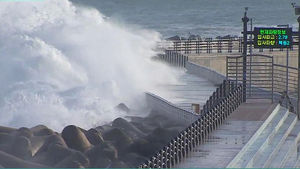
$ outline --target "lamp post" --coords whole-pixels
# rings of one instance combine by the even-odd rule
[[[298,89],[297,93],[298,97],[297,95],[297,115],[299,120],[300,118],[300,111],[299,107],[300,97],[300,16],[299,16],[297,20],[298,22],[298,33],[297,31],[298,39],[298,84],[297,91]],[[295,3],[292,3],[292,5],[295,9],[295,15],[300,15],[300,10],[300,6],[296,6]]]
[[[243,88],[243,102],[246,102],[246,87],[247,89],[246,83],[246,79],[247,71],[246,73],[247,61],[247,24],[249,20],[249,18],[247,16],[248,7],[245,7],[244,17],[242,18],[243,24],[243,84],[242,82]]]
[[[300,113],[299,115],[300,111],[299,109],[300,93],[300,15],[297,20],[298,22],[298,90],[297,105],[297,114],[299,120],[300,118]],[[298,10],[299,12],[300,7]]]

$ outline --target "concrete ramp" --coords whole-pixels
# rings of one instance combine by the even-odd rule
[[[300,133],[300,125],[295,114],[291,113],[285,108],[278,105],[275,109],[255,133],[247,143],[242,149],[227,166],[229,168],[268,168],[277,167],[275,168],[286,167],[290,168],[293,167],[297,167],[298,163],[297,152],[297,143],[299,139]]]

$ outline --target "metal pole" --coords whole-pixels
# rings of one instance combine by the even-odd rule
[[[289,91],[289,86],[288,88],[289,82],[289,48],[287,48],[286,51],[286,90],[287,94],[289,94],[288,89]]]
[[[246,102],[246,75],[247,71],[246,73],[247,61],[247,23],[249,20],[249,18],[247,16],[247,12],[248,8],[245,8],[245,11],[243,19],[242,17],[243,25],[243,102]]]
[[[251,42],[249,50],[250,58],[250,77],[249,90],[249,94],[251,98],[252,90],[251,84],[252,82],[252,34],[250,36],[250,42]],[[251,28],[250,29],[252,33],[253,30],[252,17],[250,20],[250,24]]]
[[[297,20],[299,25],[298,26],[298,91],[297,106],[297,114],[299,120],[300,118],[299,109],[300,93],[300,41],[299,43],[300,39],[300,15]]]

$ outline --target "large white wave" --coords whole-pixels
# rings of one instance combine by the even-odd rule
[[[109,121],[118,116],[125,115],[116,111],[112,108],[122,101],[131,105],[143,104],[140,101],[144,91],[153,90],[157,84],[173,80],[172,70],[166,66],[152,62],[150,58],[155,54],[153,49],[160,37],[158,33],[151,31],[130,28],[126,25],[121,25],[108,21],[96,9],[77,7],[67,0],[45,0],[31,2],[27,1],[21,2],[0,2],[0,18],[1,22],[0,31],[0,125],[16,127],[24,126],[29,127],[39,124],[43,124],[60,131],[65,125],[74,124],[87,128]]]

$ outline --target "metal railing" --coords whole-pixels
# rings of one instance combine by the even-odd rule
[[[247,55],[246,72],[246,79],[247,77],[246,86],[246,97],[252,99],[261,99],[259,98],[269,99],[273,100],[274,86],[274,62],[272,56],[262,55],[254,54],[256,55]],[[226,75],[227,79],[236,83],[242,83],[243,79],[243,56],[226,56]]]
[[[212,53],[242,53],[243,42],[243,38],[241,37],[227,37],[229,38],[212,39],[214,38],[198,39],[192,40],[188,39],[182,40],[176,40],[161,42],[165,44],[161,44],[159,45],[161,49],[162,48],[175,51],[178,53],[187,54],[187,55],[191,54]],[[270,52],[277,51],[281,51],[285,50],[283,48],[279,49],[272,49],[274,48],[266,49],[253,49],[251,48],[253,52],[262,52],[266,51],[266,50]],[[298,37],[294,37],[294,42],[298,42]],[[248,47],[250,48],[251,45],[249,43]],[[248,41],[252,41],[252,39],[248,39]],[[293,51],[293,48],[289,49]]]
[[[185,67],[186,63],[188,60],[188,56],[181,54],[171,50],[165,50],[163,54],[159,54],[158,57],[158,59],[167,63],[174,66],[179,67]]]
[[[297,92],[298,76],[298,70],[297,68],[284,65],[276,64],[274,62],[273,56],[255,54],[253,55],[247,55],[246,71],[246,95],[247,99],[270,99],[273,101],[280,101],[283,95],[287,95],[288,99],[292,105],[296,105]],[[227,79],[236,83],[243,83],[243,56],[227,56],[226,59],[227,64],[226,71],[226,75]],[[290,107],[289,101],[285,100],[287,104],[283,104],[286,108]]]
[[[146,162],[139,166],[139,168],[169,168],[177,164],[185,157],[191,152],[194,147],[202,143],[204,143],[209,134],[224,122],[224,121],[242,102],[243,94],[241,85],[233,83],[234,82],[224,81],[220,86],[213,94],[209,100],[204,107],[205,107],[201,112],[198,119],[181,132],[164,147],[160,150],[152,157]]]

